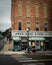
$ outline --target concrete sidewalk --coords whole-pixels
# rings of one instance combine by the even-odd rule
[[[37,55],[42,54],[42,55],[45,54],[51,54],[52,56],[52,51],[37,51],[34,53],[33,52],[27,53],[25,50],[21,51],[14,51],[10,50],[12,51],[8,51],[0,53],[0,54],[39,54]]]
[[[25,51],[9,51],[5,52],[1,52],[0,54],[25,54],[27,52]]]
[[[52,51],[36,51],[36,53],[43,53],[41,54],[45,53],[49,53],[52,54]]]

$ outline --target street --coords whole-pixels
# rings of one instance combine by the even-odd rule
[[[0,65],[49,65],[50,64],[51,65],[52,63],[52,55],[40,55],[32,54],[34,55],[30,54],[16,54],[6,55],[0,54]]]
[[[0,0],[0,65],[52,65],[52,0]]]

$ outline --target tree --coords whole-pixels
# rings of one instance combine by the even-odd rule
[[[6,30],[6,34],[7,40],[9,39],[10,41],[11,37],[11,28],[10,28]]]

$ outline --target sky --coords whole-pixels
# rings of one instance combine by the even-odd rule
[[[0,31],[4,31],[10,27],[11,27],[11,0],[0,0]]]

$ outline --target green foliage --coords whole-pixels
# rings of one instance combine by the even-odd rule
[[[7,31],[1,32],[0,30],[0,34],[2,34],[5,38],[5,36],[9,38],[11,35],[11,28],[7,29],[5,30]]]

